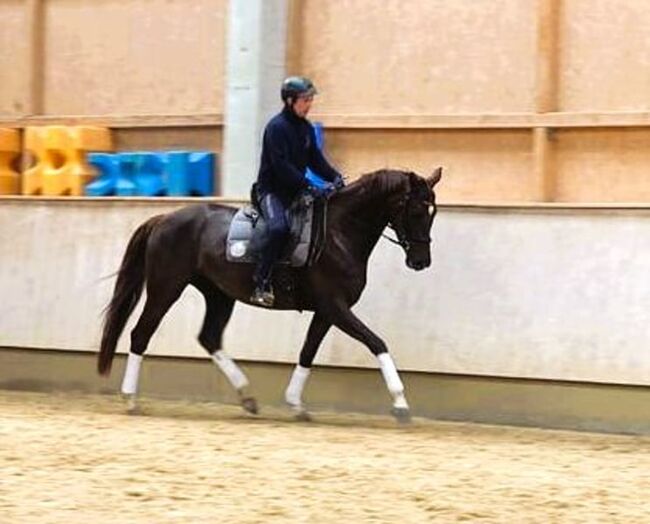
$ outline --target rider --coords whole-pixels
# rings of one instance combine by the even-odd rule
[[[283,110],[272,118],[265,127],[263,138],[260,168],[255,188],[260,210],[268,226],[268,239],[254,273],[255,289],[250,299],[252,303],[268,307],[273,306],[274,296],[270,281],[273,265],[281,254],[289,238],[289,226],[286,215],[286,211],[295,197],[305,190],[309,190],[315,197],[326,197],[344,185],[342,175],[329,164],[317,146],[315,132],[311,124],[306,118],[317,91],[313,83],[305,77],[292,76],[284,80],[281,89],[281,98],[284,104]],[[327,182],[322,186],[311,185],[305,176],[307,166]]]

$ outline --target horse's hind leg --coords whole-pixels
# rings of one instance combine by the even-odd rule
[[[131,333],[131,344],[121,388],[121,392],[127,402],[127,409],[130,414],[139,412],[136,398],[138,387],[141,363],[151,337],[159,325],[162,319],[172,305],[180,296],[185,284],[172,287],[166,286],[162,283],[158,286],[147,283],[147,298],[143,310],[137,323]]]
[[[285,399],[290,408],[296,413],[296,418],[300,420],[310,420],[310,417],[302,401],[302,394],[306,383],[311,371],[312,364],[320,344],[331,326],[331,323],[325,320],[317,311],[313,317],[308,330],[307,336],[300,354],[299,362],[294,369],[289,383],[285,393]]]
[[[235,301],[226,295],[210,282],[202,278],[196,278],[191,282],[203,294],[206,304],[206,313],[201,331],[198,338],[199,342],[210,355],[213,361],[219,368],[239,395],[242,407],[249,413],[257,414],[258,409],[256,400],[250,395],[248,379],[240,368],[222,349],[222,342],[223,332],[232,314]]]

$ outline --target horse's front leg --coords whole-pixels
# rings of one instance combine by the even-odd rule
[[[404,387],[392,358],[385,343],[373,332],[351,311],[346,304],[332,309],[328,317],[334,325],[353,338],[365,344],[377,359],[388,390],[393,400],[393,405],[391,413],[399,423],[410,423],[410,410],[405,396]]]
[[[311,420],[302,400],[302,395],[305,385],[310,374],[312,365],[319,346],[330,327],[331,323],[323,318],[320,313],[316,312],[313,317],[301,352],[298,365],[296,365],[285,393],[285,400],[292,410],[296,413],[296,417],[300,420]]]

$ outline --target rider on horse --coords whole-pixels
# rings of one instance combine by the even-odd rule
[[[285,107],[267,123],[264,132],[260,166],[257,181],[253,190],[259,204],[259,208],[268,226],[268,239],[254,273],[255,289],[250,299],[252,303],[268,307],[272,306],[275,298],[271,284],[271,275],[273,267],[289,240],[289,227],[286,210],[300,193],[307,190],[317,197],[326,197],[344,185],[342,175],[328,163],[317,145],[315,132],[311,124],[306,118],[317,91],[313,83],[305,77],[289,77],[282,84],[281,95]],[[327,182],[322,186],[312,185],[305,176],[307,166]]]

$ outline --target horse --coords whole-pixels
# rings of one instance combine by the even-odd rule
[[[312,311],[313,315],[300,355],[285,392],[285,400],[298,419],[309,420],[309,412],[301,399],[320,343],[333,325],[365,345],[376,358],[392,400],[391,414],[400,422],[410,421],[410,411],[401,379],[386,344],[351,311],[366,286],[368,259],[387,226],[395,231],[396,241],[404,251],[406,266],[419,272],[431,265],[431,229],[437,210],[434,186],[441,180],[442,168],[436,168],[428,178],[409,171],[384,169],[364,175],[332,195],[327,203],[324,246],[318,259],[307,267],[274,269],[274,277],[283,275],[291,284],[275,289],[276,299],[272,309]],[[130,238],[118,272],[113,294],[105,311],[97,369],[100,375],[109,375],[119,338],[145,287],[147,293],[143,310],[131,334],[131,341],[121,389],[130,413],[138,410],[137,393],[140,368],[147,346],[163,317],[188,285],[194,286],[205,298],[206,310],[198,340],[238,394],[243,409],[255,415],[258,411],[257,401],[251,396],[249,381],[238,365],[222,349],[222,336],[237,300],[247,304],[253,290],[253,265],[229,262],[226,257],[226,242],[229,226],[238,208],[214,203],[189,205],[169,213],[151,217],[139,226]]]

